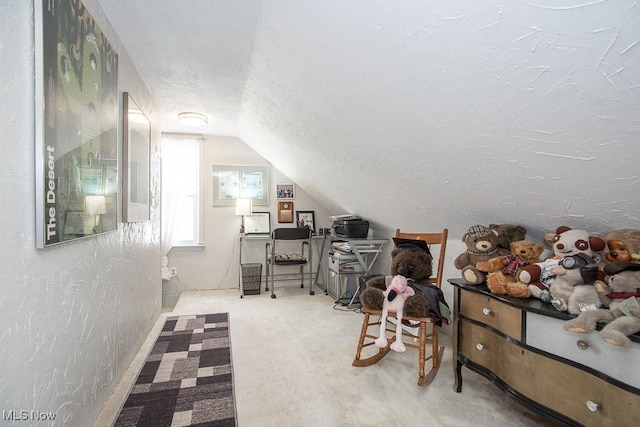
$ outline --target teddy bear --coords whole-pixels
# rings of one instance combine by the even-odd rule
[[[380,332],[379,336],[375,341],[376,346],[382,348],[386,348],[388,344],[386,336],[386,324],[389,311],[396,313],[396,317],[398,321],[396,324],[396,340],[391,344],[390,348],[397,352],[402,352],[406,351],[406,347],[402,341],[402,323],[404,306],[407,298],[415,295],[415,291],[409,286],[406,277],[399,275],[394,275],[389,287],[383,293],[384,297],[382,309],[382,314],[380,320]]]
[[[499,232],[495,229],[491,229],[483,225],[472,225],[464,235],[462,239],[466,246],[466,251],[457,256],[454,262],[454,266],[461,271],[462,278],[466,284],[479,284],[485,282],[486,278],[486,273],[481,271],[476,268],[476,263],[481,262],[488,261],[493,258],[510,254],[509,250],[498,246],[499,238]]]
[[[619,261],[628,261],[640,263],[640,230],[630,229],[621,229],[608,232],[600,236],[607,244],[603,252],[605,256],[606,261],[610,262]]]
[[[602,251],[605,246],[605,241],[597,236],[592,236],[587,232],[583,230],[575,230],[565,226],[561,226],[556,229],[555,233],[547,233],[544,240],[551,245],[553,251],[553,255],[545,260],[525,266],[522,269],[516,276],[519,281],[528,285],[532,296],[548,303],[551,299],[549,290],[555,279],[554,269],[560,265],[560,262],[563,257],[583,253],[592,258],[598,251]]]
[[[402,275],[409,281],[417,283],[426,281],[433,274],[432,257],[426,246],[418,246],[418,244],[405,243],[397,245],[391,252],[390,276],[379,275],[368,280],[365,284],[365,290],[360,294],[360,299],[362,306],[373,309],[382,309],[384,297],[383,293],[387,288],[392,277],[396,275]],[[423,299],[409,297],[404,311],[407,316],[420,317],[428,313],[426,303]]]
[[[410,287],[415,291],[415,295],[406,298],[403,311],[403,317],[432,317],[438,326],[449,320],[450,312],[441,289],[428,282],[433,273],[432,266],[433,259],[428,247],[424,241],[410,241],[405,239],[405,243],[400,243],[399,239],[394,238],[397,247],[392,250],[389,276],[379,275],[366,281],[365,288],[360,294],[360,302],[363,307],[375,310],[382,310],[386,290],[394,276],[401,275],[406,278]]]
[[[598,322],[607,322],[599,333],[602,339],[611,344],[619,346],[628,346],[631,341],[628,336],[640,331],[640,264],[628,262],[616,261],[605,266],[605,270],[609,275],[608,284],[602,281],[597,281],[595,285],[605,308],[585,311],[579,314],[576,318],[566,321],[563,326],[566,330],[576,333],[589,333],[594,331]]]
[[[488,273],[486,281],[487,286],[492,293],[500,295],[507,295],[522,298],[526,298],[530,296],[529,287],[516,279],[517,274],[523,266],[533,263],[540,262],[539,256],[544,250],[543,244],[522,240],[510,243],[511,254],[493,258],[487,261],[476,263],[476,268],[481,271]]]
[[[527,230],[523,225],[503,224],[490,224],[488,228],[498,230],[499,237],[498,242],[498,246],[502,248],[510,250],[510,246],[512,242],[525,240]]]
[[[578,314],[583,311],[597,309],[602,305],[594,284],[598,277],[598,264],[590,257],[582,252],[578,254],[566,256],[561,259],[558,266],[552,269],[551,272],[555,277],[553,284],[550,288],[551,303],[558,311],[567,311],[572,314]]]
[[[606,243],[607,245],[605,249],[605,258],[607,262],[614,262],[616,261],[629,262],[633,260],[632,254],[624,242],[619,240],[607,240]]]

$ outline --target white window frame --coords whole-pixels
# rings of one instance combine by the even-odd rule
[[[189,218],[181,218],[180,222],[184,224],[185,221],[189,221],[192,225],[193,229],[193,239],[187,240],[178,240],[174,239],[172,242],[172,248],[177,248],[200,247],[204,246],[203,241],[203,222],[202,189],[202,180],[201,176],[203,152],[203,137],[199,135],[188,135],[162,134],[162,140],[190,140],[197,143],[197,157],[195,164],[196,183],[192,209],[193,215]],[[163,192],[163,198],[167,196]]]

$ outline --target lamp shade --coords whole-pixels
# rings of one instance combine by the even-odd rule
[[[237,198],[236,203],[235,215],[251,215],[252,213],[252,200],[250,199],[238,199]]]
[[[91,195],[89,196],[85,196],[85,214],[90,215],[101,215],[106,214],[106,200],[105,196],[95,195]]]

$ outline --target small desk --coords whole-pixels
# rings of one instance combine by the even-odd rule
[[[243,259],[242,260],[243,244],[244,241],[264,241],[265,245],[272,240],[270,234],[241,234],[239,238],[239,289],[241,298],[243,297],[244,293],[242,273],[242,269]],[[311,240],[312,242],[312,246],[316,246],[316,250],[318,253],[318,263],[315,274],[315,278],[311,278],[312,282],[312,287],[315,286],[320,287],[318,281],[323,258],[323,256],[327,240],[332,238],[330,235],[313,235]],[[324,293],[327,294],[327,287],[325,284]],[[265,261],[261,260],[261,264]]]

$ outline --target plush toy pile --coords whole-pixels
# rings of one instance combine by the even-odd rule
[[[561,226],[544,236],[544,241],[550,248],[551,254],[545,258],[544,244],[525,239],[527,231],[523,225],[501,224],[482,225],[477,224],[470,227],[462,238],[467,250],[455,258],[454,263],[466,285],[485,284],[492,293],[520,298],[534,297],[576,317],[565,323],[565,329],[577,333],[588,333],[594,331],[598,322],[608,322],[599,333],[607,343],[622,346],[630,344],[628,336],[640,332],[640,230],[628,229],[615,230],[599,235],[593,235],[587,231]],[[397,247],[393,250],[389,276],[377,276],[369,280],[360,296],[362,307],[383,311],[381,330],[376,345],[385,347],[388,342],[385,336],[386,318],[389,311],[395,312],[400,319],[408,317],[432,317],[439,326],[449,321],[449,309],[441,290],[426,281],[432,274],[432,257],[426,244],[420,241],[404,242],[395,241]],[[403,351],[401,340],[397,339],[395,351]]]
[[[605,278],[604,267],[615,260],[640,264],[640,230],[628,229],[615,230],[598,236],[585,231],[564,226],[557,227],[555,232],[546,234],[543,239],[551,248],[552,254],[543,259],[544,247],[542,243],[525,240],[527,230],[523,225],[503,224],[492,224],[488,226],[477,224],[469,228],[462,239],[468,249],[454,260],[454,266],[461,271],[461,277],[466,284],[485,284],[492,293],[521,298],[534,297],[552,304],[556,309],[574,314],[598,308],[603,304],[595,289],[596,280]]]

